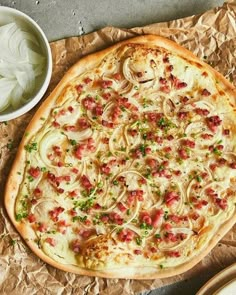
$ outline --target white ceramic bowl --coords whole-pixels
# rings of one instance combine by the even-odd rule
[[[0,6],[0,26],[2,26],[12,22],[14,22],[22,29],[34,35],[38,41],[42,50],[42,54],[46,57],[46,67],[43,73],[40,78],[36,80],[36,86],[33,94],[29,98],[28,102],[17,109],[14,109],[10,107],[5,111],[0,113],[0,122],[10,120],[18,117],[29,111],[31,109],[38,103],[45,93],[48,87],[51,78],[52,72],[52,57],[50,48],[49,43],[44,33],[37,23],[31,18],[27,15],[15,9],[7,7]]]

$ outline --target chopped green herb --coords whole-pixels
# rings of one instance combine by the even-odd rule
[[[12,239],[10,241],[10,245],[13,246],[15,246],[16,242],[16,240]]]
[[[136,240],[136,244],[140,246],[141,244],[142,246],[142,238],[141,237],[137,237]]]
[[[71,145],[74,146],[77,144],[76,140],[71,139],[70,142]]]
[[[25,212],[24,213],[18,214],[16,214],[16,221],[21,221],[21,219],[25,218],[29,215]]]
[[[118,185],[118,181],[116,180],[114,180],[113,183],[114,185]]]
[[[26,145],[25,146],[25,150],[29,152],[36,151],[37,151],[37,143],[35,142],[31,143],[30,143]]]
[[[42,172],[46,172],[47,170],[47,168],[45,167],[41,167],[40,169]]]
[[[85,222],[87,220],[87,216],[82,217],[80,216],[74,216],[72,219],[73,223],[74,222],[78,220],[81,222]]]
[[[153,227],[152,226],[145,223],[141,223],[140,226],[141,230],[142,229],[148,230],[146,229],[151,230]]]
[[[202,180],[202,179],[198,174],[196,177],[197,182],[201,182]]]

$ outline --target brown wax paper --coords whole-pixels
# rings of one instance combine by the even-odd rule
[[[129,295],[156,288],[195,276],[205,271],[210,272],[216,272],[236,261],[236,225],[205,258],[192,269],[180,275],[165,279],[145,280],[104,279],[77,275],[61,271],[48,265],[35,256],[20,237],[10,222],[3,205],[4,189],[5,183],[18,146],[26,127],[36,110],[38,106],[31,111],[21,117],[0,125],[0,185],[1,189],[0,196],[0,294],[22,294],[26,295],[39,294],[88,294]],[[107,27],[96,32],[84,36],[68,38],[51,43],[54,67],[52,79],[46,97],[60,80],[68,68],[83,56],[102,49],[122,40],[141,34],[158,34],[173,40],[192,51],[200,58],[209,63],[236,85],[236,0],[230,0],[221,7],[211,10],[199,15],[164,23],[154,24],[143,27],[138,27],[131,29],[123,29],[111,27]]]

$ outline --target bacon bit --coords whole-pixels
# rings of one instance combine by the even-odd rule
[[[164,214],[164,213],[163,209],[157,209],[152,218],[152,226],[155,228],[157,228],[159,224],[160,220]]]
[[[83,80],[85,84],[89,84],[91,82],[93,82],[91,81],[93,80],[88,77],[87,77]]]
[[[40,188],[36,187],[33,192],[34,196],[39,197],[42,195],[42,190]]]
[[[179,170],[175,170],[173,171],[174,175],[179,176],[183,173]]]
[[[52,124],[54,126],[52,127],[59,128],[60,126],[60,125],[55,119]]]
[[[45,240],[45,242],[49,244],[53,247],[55,247],[56,243],[57,244],[55,239],[51,238],[52,237],[47,237]]]
[[[198,115],[205,116],[207,116],[210,112],[206,109],[196,108],[195,111]]]
[[[156,123],[157,121],[158,120],[162,118],[163,116],[163,114],[161,113],[150,112],[145,114],[145,118],[150,122],[152,123]]]
[[[102,164],[101,169],[101,170],[104,174],[109,175],[111,170],[111,168],[107,165],[109,164],[104,164],[106,163]]]
[[[88,190],[92,189],[93,186],[92,185],[87,176],[83,175],[82,176],[80,180],[81,184],[84,188]]]
[[[36,219],[35,215],[31,213],[31,214],[28,215],[28,220],[31,224],[32,223],[36,221]]]
[[[168,81],[167,80],[167,79],[160,77],[159,82],[161,83],[159,84],[166,85]]]
[[[109,142],[109,138],[102,138],[101,140],[103,144],[108,144]]]
[[[146,147],[145,150],[146,155],[147,154],[151,154],[152,153],[152,149],[150,147]]]
[[[85,109],[90,110],[92,110],[95,106],[96,104],[94,98],[93,98],[89,96],[85,98],[82,100],[82,103],[85,108]]]
[[[172,151],[172,148],[170,147],[166,147],[162,150],[166,153],[168,153]]]
[[[42,232],[46,232],[47,230],[47,225],[44,223],[39,223],[38,226],[38,231]]]
[[[186,146],[190,148],[194,148],[195,146],[195,142],[187,139],[186,139],[182,141],[182,143],[185,147]]]
[[[170,231],[172,229],[172,225],[170,223],[167,223],[163,224],[163,229],[167,231]]]
[[[141,184],[146,184],[147,183],[146,179],[142,178],[141,178],[138,180],[139,184],[143,185]]]
[[[181,256],[179,252],[180,251],[171,251],[166,254],[170,257],[180,257]]]
[[[230,168],[235,169],[236,169],[236,162],[232,162],[234,163],[230,163]]]
[[[139,255],[143,254],[142,253],[142,251],[138,249],[135,249],[134,252],[134,254]]]
[[[216,132],[218,126],[220,126],[222,121],[219,117],[220,116],[212,116],[207,118],[207,123],[208,127],[212,132]]]
[[[177,239],[178,238],[182,241],[187,238],[187,234],[183,233],[178,233],[177,235]]]
[[[194,220],[196,220],[201,216],[196,212],[194,212],[190,214],[190,218]]]
[[[141,223],[146,223],[144,224],[151,225],[152,223],[152,219],[149,213],[147,212],[142,212],[140,215],[140,219]]]
[[[146,161],[146,163],[149,167],[153,169],[156,168],[158,163],[156,159],[148,158]]]
[[[119,182],[124,183],[125,183],[125,177],[123,176],[119,176],[117,179]]]
[[[69,212],[69,214],[73,217],[77,215],[77,213],[75,209],[71,209]]]
[[[178,153],[181,159],[185,160],[189,158],[189,156],[186,150],[182,148],[178,150]]]
[[[202,76],[207,77],[208,75],[208,73],[204,71],[202,74]]]
[[[130,194],[129,196],[128,194],[127,200],[128,206],[132,205],[133,201],[134,203],[135,197],[136,196],[134,196]]]
[[[119,106],[115,106],[113,110],[112,115],[111,117],[113,122],[116,122],[120,116],[121,114],[121,110]]]
[[[187,83],[185,82],[178,81],[178,83],[176,85],[176,89],[179,89],[177,90],[187,87]]]
[[[38,201],[36,199],[32,199],[31,202],[32,206],[33,205],[37,204]]]
[[[134,191],[130,191],[130,195],[136,197],[137,197],[138,201],[143,201],[143,194],[144,194],[143,190],[132,190]]]
[[[166,70],[170,72],[173,70],[173,65],[168,65],[170,66],[167,66]]]
[[[111,122],[105,121],[107,120],[102,120],[102,125],[105,127],[110,128],[114,128],[114,124]]]
[[[189,98],[185,96],[183,97],[181,97],[181,101],[184,105],[185,104],[189,101]]]
[[[67,181],[67,182],[71,181],[71,177],[69,175],[65,175],[64,177],[63,175],[63,180]]]
[[[213,163],[209,165],[210,169],[213,171],[215,171],[218,166],[218,164],[214,163]]]
[[[101,205],[97,203],[93,205],[93,207],[96,211],[97,210],[101,209]]]
[[[203,96],[208,96],[212,94],[207,90],[207,89],[203,89],[201,93]]]
[[[79,170],[76,168],[72,168],[71,170],[74,174],[78,174]]]
[[[113,76],[115,80],[120,81],[122,77],[120,73],[115,73]]]
[[[97,116],[101,116],[103,113],[103,108],[101,104],[97,104],[94,109],[94,114]]]
[[[101,82],[101,86],[104,90],[105,89],[112,86],[113,82],[110,80],[104,80]]]
[[[211,134],[201,134],[201,137],[204,139],[209,139],[213,138],[213,135]]]
[[[40,170],[41,171],[39,167],[33,168],[35,167],[31,167],[28,171],[31,177],[32,176],[34,178],[38,178],[40,174]]]
[[[96,149],[95,144],[95,143],[94,139],[90,137],[90,138],[87,139],[87,149],[90,151],[94,151]]]
[[[156,253],[157,252],[157,248],[156,248],[152,246],[150,249],[151,253]]]
[[[50,218],[55,222],[59,221],[58,220],[59,213],[60,215],[63,211],[64,212],[65,209],[61,207],[57,207],[53,210],[50,210],[49,213]]]
[[[80,241],[81,240],[77,239],[75,240],[71,243],[70,247],[75,253],[79,253],[80,251]]]
[[[163,59],[163,63],[169,63],[169,57],[167,56],[166,55]]]
[[[63,109],[59,111],[59,115],[65,115],[66,113],[67,112]]]
[[[109,221],[109,217],[106,215],[101,216],[100,218],[103,223],[107,223]]]
[[[168,85],[164,85],[160,87],[160,91],[161,91],[168,94],[169,92],[170,94],[170,87]]]
[[[86,146],[85,144],[80,144],[82,145],[78,145],[75,149],[74,153],[76,158],[80,160],[82,159],[82,152],[85,150]]]
[[[211,188],[207,188],[205,191],[205,192],[207,196],[211,196],[215,194],[215,191]]]
[[[55,154],[60,157],[62,154],[61,148],[58,146],[53,146],[53,148],[52,148]]]
[[[109,217],[111,221],[118,225],[122,225],[123,223],[123,218],[121,218],[121,216],[117,213],[113,212],[109,214]]]
[[[88,128],[90,128],[91,125],[90,124],[86,119],[87,118],[79,118],[77,121],[78,126],[80,130],[84,130]]]
[[[172,206],[175,202],[179,201],[180,197],[179,196],[176,192],[172,191],[171,192],[167,192],[164,197],[165,202],[167,206],[168,207]]]
[[[144,77],[143,76],[143,72],[137,72],[136,74],[138,78]]]
[[[64,130],[66,131],[70,131],[74,132],[78,130],[77,129],[76,126],[72,125],[66,125],[68,126],[64,126]]]
[[[189,112],[180,112],[177,114],[179,119],[182,120],[186,119],[188,116]]]
[[[122,212],[124,212],[128,209],[122,204],[124,203],[120,202],[117,204],[118,209]]]
[[[74,109],[71,105],[70,107],[69,105],[68,110],[70,113],[73,113]]]
[[[174,138],[174,136],[172,135],[168,135],[167,138],[168,141],[172,141]]]
[[[206,179],[208,175],[208,173],[207,172],[203,172],[202,174],[201,172],[201,177],[204,179]]]
[[[225,210],[226,209],[228,205],[227,204],[227,200],[225,199],[216,198],[215,201],[218,206],[223,210]]]
[[[202,209],[202,207],[207,205],[209,203],[205,200],[198,201],[198,198],[197,200],[198,202],[193,206],[198,209]]]
[[[131,242],[134,236],[134,232],[128,229],[123,229],[118,233],[118,237],[120,241],[129,243],[130,242]]]
[[[69,196],[72,197],[77,197],[79,195],[79,191],[80,190],[76,189],[74,190],[70,192],[69,191]]]
[[[133,129],[129,129],[128,131],[129,135],[132,135],[130,136],[135,137],[138,133],[138,131]]]
[[[181,220],[182,219],[178,216],[174,214],[172,214],[168,216],[169,219],[175,223],[179,223]]]
[[[218,161],[219,165],[223,166],[224,165],[227,163],[227,160],[223,158],[222,158],[218,159]]]
[[[75,87],[78,93],[81,93],[83,89],[83,85],[81,84],[77,85]]]
[[[63,162],[59,161],[57,164],[58,167],[63,167],[64,166]]]
[[[223,135],[227,136],[230,135],[230,130],[228,129],[224,129],[223,131]]]
[[[103,99],[107,100],[111,97],[111,93],[103,93],[102,95]]]
[[[175,235],[171,232],[166,232],[165,235],[164,240],[167,242],[176,242],[178,239],[177,235]]]

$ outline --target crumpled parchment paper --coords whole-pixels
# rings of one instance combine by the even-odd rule
[[[0,123],[0,185],[1,189],[0,196],[0,294],[21,294],[28,295],[39,294],[86,294],[129,295],[156,288],[195,276],[205,271],[218,271],[236,261],[236,225],[207,256],[191,270],[181,275],[161,280],[144,280],[104,279],[77,275],[58,270],[48,265],[35,256],[21,239],[19,235],[11,224],[3,206],[4,186],[20,141],[26,127],[38,107],[28,113],[14,120],[4,123]],[[173,40],[192,51],[200,58],[204,59],[236,85],[236,0],[230,0],[221,7],[211,10],[199,15],[164,23],[154,24],[143,27],[138,27],[131,29],[108,27],[87,35],[65,39],[51,43],[54,67],[52,79],[46,97],[61,79],[67,69],[83,56],[107,47],[119,41],[141,34],[158,34]]]

